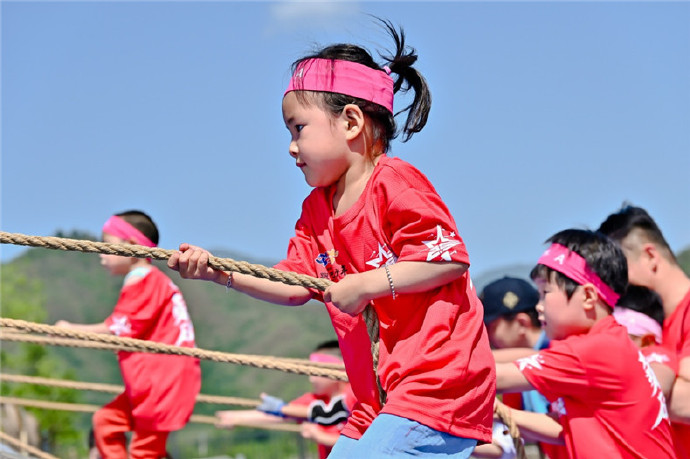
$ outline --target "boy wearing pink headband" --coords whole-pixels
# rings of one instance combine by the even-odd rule
[[[540,298],[537,309],[551,343],[550,348],[514,362],[497,364],[497,390],[502,393],[536,389],[550,401],[559,424],[546,424],[546,416],[542,415],[540,424],[533,421],[540,415],[511,410],[520,429],[534,436],[544,435],[554,442],[564,442],[571,458],[674,458],[674,454],[666,402],[657,378],[635,344],[629,339],[627,330],[615,321],[611,312],[627,284],[627,268],[624,255],[615,243],[602,234],[584,230],[571,229],[557,233],[547,241],[551,243],[530,274],[538,287]]]
[[[625,206],[619,211],[608,216],[598,229],[620,243],[627,259],[630,275],[630,283],[647,287],[655,291],[661,298],[665,314],[662,337],[662,344],[676,354],[678,361],[678,373],[669,402],[669,408],[672,424],[677,455],[681,459],[690,459],[690,277],[684,272],[658,226],[645,209],[632,206]]]
[[[191,416],[201,384],[199,360],[190,357],[120,351],[117,356],[126,390],[94,414],[93,427],[96,446],[103,459],[146,459],[166,457],[166,443],[169,432],[183,428]],[[112,313],[104,322],[96,324],[76,324],[61,320],[55,325],[76,330],[115,335],[186,347],[195,347],[193,326],[184,300],[179,290],[164,273],[151,264],[149,260],[102,254],[100,264],[113,275],[124,276],[124,283],[117,303]],[[157,227],[148,215],[139,211],[129,211],[112,216],[103,226],[103,241],[116,244],[133,244],[155,247],[159,238]],[[125,432],[133,432],[128,451]]]
[[[381,67],[364,48],[349,44],[333,45],[298,61],[282,102],[284,122],[290,133],[289,154],[313,190],[306,199],[285,259],[276,268],[334,281],[324,292],[209,269],[207,251],[183,243],[168,264],[186,278],[207,279],[270,302],[299,306],[314,298],[324,301],[340,342],[346,370],[358,401],[330,458],[387,457],[413,453],[419,457],[468,458],[477,442],[491,442],[494,392],[494,364],[482,318],[484,314],[468,272],[469,257],[452,215],[428,179],[409,163],[387,155],[396,132],[393,94],[409,90],[411,104],[397,113],[408,113],[402,129],[404,141],[425,127],[432,99],[425,79],[413,65],[418,59],[413,49],[406,47],[404,34],[385,22],[397,48]],[[379,358],[375,374],[367,327],[361,313],[370,304],[379,318]],[[385,401],[380,400],[376,376],[380,379]]]

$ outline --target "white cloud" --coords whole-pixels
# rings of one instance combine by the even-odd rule
[[[340,27],[347,24],[354,16],[360,13],[359,2],[350,0],[328,1],[300,0],[302,1],[283,1],[272,3],[270,9],[270,16],[268,33],[289,32],[304,29]]]

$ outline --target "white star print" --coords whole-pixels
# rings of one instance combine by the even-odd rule
[[[519,370],[522,371],[527,368],[528,369],[533,368],[541,370],[542,368],[543,358],[540,354],[536,354],[531,356],[523,358],[517,360]]]
[[[443,230],[441,226],[437,225],[437,230],[436,239],[425,241],[422,242],[428,247],[429,250],[426,261],[430,261],[440,256],[444,261],[451,261],[450,249],[455,246],[460,244],[460,242],[449,238],[455,236],[455,232],[451,232],[448,237],[443,236]]]
[[[131,334],[131,326],[128,320],[128,316],[115,316],[112,323],[109,328],[115,335],[120,336],[123,334]]]
[[[385,246],[378,242],[378,253],[375,253],[374,257],[370,260],[365,263],[375,268],[379,268],[383,265],[389,265],[395,262],[396,258],[394,254]]]

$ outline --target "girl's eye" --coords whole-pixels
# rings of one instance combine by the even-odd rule
[[[297,132],[301,132],[302,128],[303,130],[304,125],[301,125],[299,124],[295,126],[295,128]]]

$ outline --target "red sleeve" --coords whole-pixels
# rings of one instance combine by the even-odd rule
[[[648,363],[658,363],[669,367],[677,376],[679,369],[679,362],[675,354],[670,350],[659,345],[644,346],[640,350],[644,356]]]
[[[558,342],[552,342],[550,348],[541,351],[536,354],[516,361],[518,368],[535,389],[552,402],[559,397],[575,396],[580,398],[589,391],[590,382],[586,371],[576,352],[566,343]]]
[[[121,291],[120,296],[112,314],[105,321],[111,332],[119,336],[125,337],[138,338],[144,335],[155,323],[160,310],[152,299],[151,291],[153,287],[149,281],[152,276],[146,276],[140,281],[123,287]]]
[[[292,404],[300,406],[309,406],[316,398],[313,393],[305,393],[299,397],[289,402],[289,404]]]
[[[390,202],[385,210],[392,251],[398,256],[398,261],[426,261],[430,262],[451,261],[469,264],[469,259],[465,245],[458,233],[455,222],[448,209],[431,185],[419,177],[412,175],[411,177],[382,181],[382,186],[387,187],[381,194],[390,198]]]

